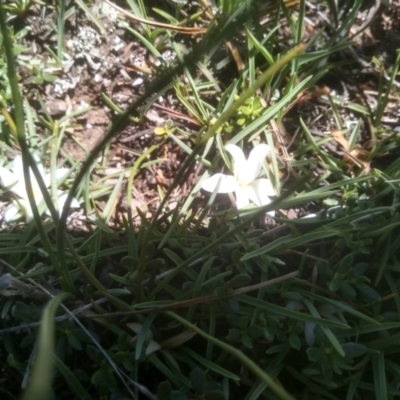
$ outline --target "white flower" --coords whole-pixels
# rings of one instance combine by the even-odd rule
[[[260,144],[253,148],[249,155],[248,159],[246,160],[243,152],[237,145],[229,144],[224,147],[231,155],[233,159],[233,176],[218,173],[203,181],[201,185],[202,189],[210,192],[214,192],[218,186],[218,193],[228,193],[235,192],[236,198],[236,203],[239,210],[249,205],[250,201],[259,206],[264,206],[271,203],[270,196],[275,196],[275,192],[270,181],[265,178],[261,178],[257,179],[260,174],[265,158],[270,151],[270,147],[265,144]],[[266,213],[271,216],[275,215],[274,210]]]
[[[5,220],[8,222],[15,218],[20,210],[25,215],[27,222],[31,221],[33,218],[33,213],[29,201],[24,178],[22,157],[18,156],[14,159],[14,164],[12,171],[6,168],[0,167],[0,186],[14,193],[16,196],[12,203],[6,210],[4,216]],[[43,198],[43,196],[37,181],[32,171],[30,171],[31,184],[34,198],[37,205],[41,205]],[[47,188],[51,185],[51,174],[44,174],[44,168],[36,158],[37,167]],[[61,215],[67,196],[67,194],[59,190],[57,192],[57,204],[60,215]],[[64,168],[60,168],[56,170],[56,179],[58,180],[63,178],[68,173],[68,169]],[[73,208],[79,208],[80,206],[79,202],[74,198],[70,206]],[[50,216],[50,213],[46,207],[46,214]]]

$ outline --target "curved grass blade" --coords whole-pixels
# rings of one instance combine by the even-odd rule
[[[28,383],[28,386],[22,397],[22,400],[40,399],[43,400],[50,399],[51,393],[51,386],[53,363],[53,354],[55,345],[54,332],[54,317],[57,309],[63,300],[71,295],[68,293],[61,293],[52,299],[51,299],[44,309],[39,330],[37,344],[37,353],[31,377]]]
[[[370,317],[356,310],[343,302],[333,300],[327,297],[321,296],[314,293],[303,290],[298,287],[297,292],[307,297],[321,302],[322,303],[326,303],[331,304],[337,308],[349,313],[350,314],[363,320],[368,323],[373,324],[379,327],[381,324],[377,321]]]
[[[183,351],[187,353],[192,357],[199,363],[203,365],[207,368],[219,374],[227,377],[228,378],[236,381],[240,381],[240,378],[236,375],[222,367],[211,361],[198,355],[197,353],[193,351],[186,347]]]
[[[321,239],[333,236],[338,235],[339,232],[333,230],[329,231],[324,228],[318,229],[313,232],[301,235],[300,237],[296,237],[296,235],[290,235],[282,237],[265,246],[258,249],[249,253],[240,259],[241,261],[245,261],[260,255],[268,253],[272,251],[282,251],[285,249],[291,248],[305,244],[315,240]]]
[[[240,295],[236,298],[241,302],[251,306],[259,310],[264,309],[280,317],[286,317],[295,319],[300,321],[307,322],[312,322],[320,325],[321,326],[347,330],[350,327],[342,323],[331,320],[316,317],[312,315],[300,312],[279,306],[276,305],[269,302],[260,300],[252,297],[243,295]]]
[[[61,373],[64,377],[72,391],[73,391],[78,398],[88,400],[93,400],[93,398],[85,389],[77,378],[69,368],[55,355],[53,359],[56,367]]]

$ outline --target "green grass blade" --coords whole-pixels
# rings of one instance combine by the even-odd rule
[[[97,27],[99,30],[103,35],[107,34],[107,31],[104,25],[97,16],[94,15],[88,7],[83,0],[75,0],[75,2],[82,10],[88,17]]]
[[[58,60],[62,63],[63,57],[64,44],[65,36],[64,38],[65,18],[65,0],[60,0],[59,2],[58,13],[58,22],[57,26],[58,30],[57,35],[57,56]]]
[[[235,381],[240,381],[240,379],[238,376],[216,364],[200,356],[195,352],[187,348],[186,347],[185,352],[195,359],[198,363],[203,365],[207,368],[215,372],[220,375],[224,376]]]
[[[382,351],[378,354],[372,354],[371,356],[372,360],[373,374],[375,391],[375,395],[377,400],[387,400],[388,398],[386,378],[385,367],[385,355]]]
[[[70,388],[79,399],[92,400],[94,399],[87,391],[82,385],[81,383],[74,374],[58,357],[54,355],[53,361],[55,366],[64,377]]]
[[[63,300],[70,296],[68,293],[61,293],[50,300],[44,309],[39,330],[37,344],[37,351],[31,376],[29,380],[27,388],[22,397],[22,400],[26,400],[39,399],[43,400],[50,399],[51,393],[52,392],[51,387],[53,364],[54,360],[53,355],[55,343],[54,332],[54,317],[58,307]]]
[[[322,239],[338,235],[339,232],[335,231],[328,231],[324,227],[320,229],[310,233],[304,234],[299,237],[295,237],[295,235],[291,235],[279,238],[267,245],[249,253],[240,259],[242,261],[246,261],[255,257],[268,253],[275,251],[284,251],[284,249],[290,248],[306,244],[319,239]]]
[[[243,303],[256,308],[257,309],[264,309],[280,317],[285,317],[294,319],[305,322],[312,322],[320,325],[325,327],[329,327],[348,330],[350,327],[342,323],[318,317],[303,313],[273,304],[269,302],[253,298],[253,297],[242,295],[238,295],[238,300]]]

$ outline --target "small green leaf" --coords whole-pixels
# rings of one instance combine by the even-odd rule
[[[356,292],[354,288],[346,282],[342,282],[340,285],[340,289],[343,294],[349,297],[354,298],[356,297]]]
[[[204,371],[197,367],[190,372],[190,380],[192,384],[193,388],[193,389],[197,394],[201,394],[204,392],[206,379]]]
[[[44,75],[43,76],[43,80],[47,82],[52,83],[59,78],[57,77],[59,76],[54,75],[46,74]]]
[[[289,342],[292,348],[297,349],[295,350],[300,350],[301,348],[301,341],[300,337],[297,334],[291,333],[289,335]]]
[[[246,334],[245,333],[242,337],[242,342],[244,346],[250,349],[254,348],[253,347],[252,341],[250,337]]]
[[[329,198],[323,200],[323,204],[328,207],[332,207],[338,205],[339,203],[337,199]]]
[[[309,360],[313,362],[319,362],[323,359],[324,355],[324,351],[323,350],[318,348],[313,347],[307,349],[307,353],[309,357]]]
[[[231,328],[233,329],[229,329],[229,333],[227,337],[227,340],[234,341],[240,338],[241,334],[241,332],[240,330],[236,328]]]
[[[157,388],[157,394],[158,400],[171,400],[171,393],[172,387],[170,383],[171,382],[165,381],[159,384]]]
[[[248,116],[251,115],[252,111],[252,108],[244,106],[242,106],[241,108],[240,106],[240,110],[244,115]]]
[[[138,259],[134,257],[130,256],[124,256],[120,261],[120,262],[122,266],[131,268],[132,267],[136,267],[138,264]]]
[[[92,376],[91,381],[96,387],[98,387],[104,382],[106,378],[106,374],[104,370],[104,369],[101,368],[95,372]]]
[[[366,272],[369,267],[369,263],[363,262],[359,262],[361,263],[357,263],[353,268],[353,273],[355,277],[357,277],[361,276]]]
[[[341,286],[342,282],[340,280],[336,279],[332,280],[329,284],[329,286],[328,286],[331,291],[336,292]]]
[[[261,336],[265,335],[265,333],[266,329],[257,325],[251,325],[247,330],[248,333],[250,337],[255,338],[261,337]]]
[[[70,334],[66,337],[68,337],[68,341],[71,346],[72,347],[77,350],[82,350],[82,346],[79,340],[73,335]]]
[[[365,284],[358,284],[357,287],[361,292],[368,300],[369,301],[376,301],[380,299],[381,297],[378,292],[377,292],[372,288],[369,286]]]
[[[345,353],[346,358],[353,358],[358,357],[363,355],[368,351],[367,347],[359,343],[353,343],[352,342],[348,343],[342,344],[342,347]]]
[[[30,307],[26,304],[20,301],[17,301],[12,309],[12,313],[15,319],[16,318],[25,321],[30,321],[32,318],[32,311]]]

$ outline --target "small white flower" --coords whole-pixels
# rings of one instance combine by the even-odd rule
[[[21,156],[17,156],[14,161],[14,165],[12,170],[0,167],[0,186],[12,192],[16,197],[5,211],[4,218],[8,222],[15,218],[20,210],[25,215],[27,222],[31,221],[33,218],[33,213],[29,202],[23,171],[23,164]],[[39,206],[43,199],[43,196],[37,181],[32,171],[30,171],[31,186],[36,204]],[[36,159],[37,167],[47,188],[51,185],[51,174],[45,174],[44,169],[38,159]],[[60,215],[61,215],[68,194],[62,192],[61,190],[57,190],[57,204]],[[68,173],[68,169],[64,168],[60,168],[56,170],[56,179],[58,180],[63,178]],[[70,206],[73,208],[79,208],[80,206],[79,202],[74,198]],[[45,213],[50,216],[50,211],[46,208]]]
[[[248,159],[246,160],[243,152],[237,145],[229,144],[224,147],[231,155],[233,159],[233,176],[218,173],[203,181],[201,185],[202,189],[213,193],[219,184],[218,193],[228,193],[235,192],[236,198],[236,203],[239,210],[249,205],[250,201],[259,206],[264,206],[271,203],[270,196],[276,196],[275,191],[270,181],[265,178],[261,178],[257,179],[260,174],[265,159],[271,148],[265,144],[260,144],[253,148],[249,155]],[[266,213],[271,216],[275,215],[274,210]]]

